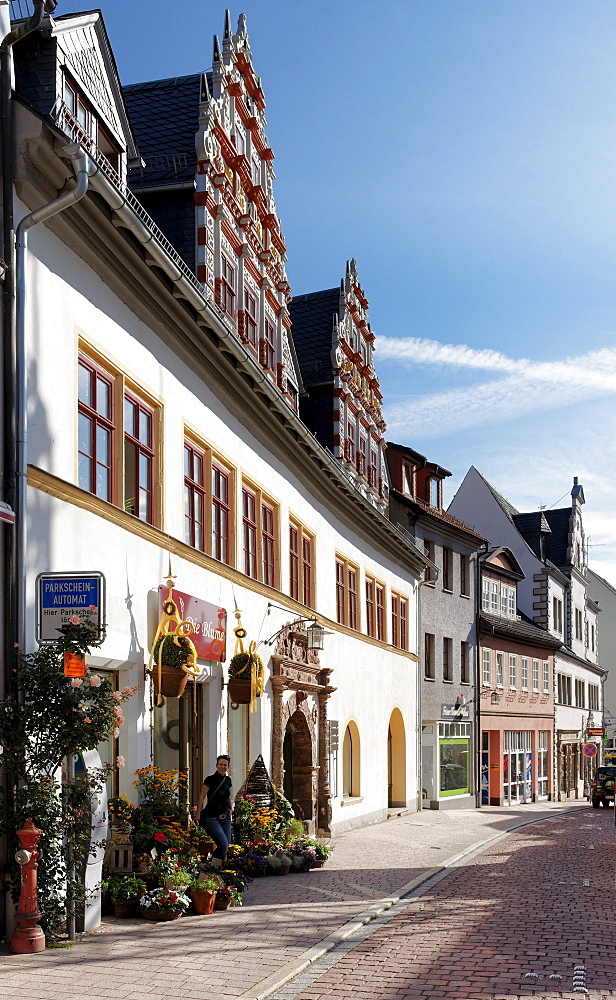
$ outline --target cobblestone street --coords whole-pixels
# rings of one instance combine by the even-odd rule
[[[105,920],[102,930],[71,947],[29,956],[0,955],[0,997],[20,996],[26,1000],[165,1000],[225,997],[321,1000],[427,997],[559,996],[567,986],[571,990],[574,964],[584,964],[591,997],[607,996],[616,983],[615,953],[610,938],[614,874],[613,811],[593,811],[586,803],[544,804],[513,808],[414,813],[341,836],[326,868],[301,875],[254,880],[242,908],[162,925],[136,920]],[[507,836],[507,831],[524,826],[524,831]],[[549,975],[563,975],[563,980],[549,980]]]
[[[613,943],[614,855],[615,834],[613,812],[586,809],[559,816],[506,838],[461,864],[443,879],[438,877],[419,890],[414,901],[381,920],[381,926],[345,954],[330,957],[331,969],[319,977],[315,968],[275,995],[280,1000],[340,1000],[351,997],[361,1000],[455,997],[464,1000],[534,996],[546,998],[588,996],[594,999],[616,996],[616,950]]]

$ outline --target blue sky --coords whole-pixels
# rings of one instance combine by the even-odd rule
[[[312,0],[311,4],[247,0],[231,14],[246,13],[255,69],[261,75],[267,101],[268,136],[276,155],[276,200],[287,242],[289,278],[296,294],[337,285],[347,259],[355,256],[369,301],[390,438],[410,445],[451,470],[449,498],[471,463],[521,510],[566,505],[574,474],[584,483],[591,566],[616,584],[616,417],[616,342],[616,7],[612,0],[391,0],[385,5],[361,0]],[[102,8],[123,83],[184,74],[210,68],[212,35],[223,31],[224,7],[190,0],[175,3],[106,0]]]

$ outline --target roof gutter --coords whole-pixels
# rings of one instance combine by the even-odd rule
[[[27,347],[26,308],[28,300],[27,269],[28,230],[46,221],[75,204],[84,197],[87,191],[92,162],[80,145],[70,145],[65,148],[64,153],[71,160],[76,180],[75,186],[46,205],[42,206],[24,217],[18,225],[15,237],[17,282],[15,304],[16,376],[15,397],[16,452],[15,463],[15,542],[14,565],[16,597],[14,616],[16,620],[17,636],[15,640],[23,653],[26,649],[26,606],[27,490]]]

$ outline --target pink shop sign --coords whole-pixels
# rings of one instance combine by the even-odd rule
[[[220,608],[193,596],[174,589],[172,597],[176,603],[181,621],[188,621],[195,627],[191,637],[200,658],[224,663],[226,655],[226,631],[227,613],[224,608]],[[159,605],[161,614],[168,595],[168,588],[162,584],[159,588]]]

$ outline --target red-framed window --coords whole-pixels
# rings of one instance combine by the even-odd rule
[[[391,599],[391,640],[393,646],[400,646],[400,636],[399,631],[400,625],[399,596],[392,592]]]
[[[291,523],[289,530],[289,559],[290,581],[290,596],[295,600],[299,601],[299,543],[300,529]]]
[[[370,486],[376,488],[378,484],[377,461],[377,451],[371,447],[370,452],[370,463],[368,471],[368,482]]]
[[[354,464],[356,460],[356,448],[355,425],[351,420],[347,420],[347,452],[346,457],[348,461]]]
[[[380,585],[376,584],[375,590],[376,596],[376,638],[382,641],[385,639],[385,593],[384,588]]]
[[[248,577],[257,578],[257,524],[256,517],[257,503],[255,494],[243,486],[242,493],[243,517],[243,550],[244,572]]]
[[[205,482],[205,457],[203,453],[189,442],[184,443],[184,538],[186,543],[204,552],[206,535],[205,524],[206,497]]]
[[[125,510],[148,523],[153,523],[154,429],[154,412],[133,394],[126,393],[124,399],[124,502]]]
[[[114,380],[85,357],[80,356],[78,363],[78,480],[80,488],[112,503],[114,495],[113,483],[114,425],[114,403],[113,398]]]
[[[256,349],[257,343],[257,304],[255,296],[251,294],[248,290],[245,290],[244,296],[245,312],[245,336],[247,341]]]
[[[213,460],[211,477],[212,487],[212,529],[211,533],[212,543],[212,556],[228,565],[230,561],[230,476],[229,472]]]
[[[400,600],[400,648],[404,650],[408,650],[408,601],[402,597]]]
[[[375,603],[374,582],[371,578],[366,578],[365,585],[366,609],[366,631],[369,636],[375,637]]]
[[[339,557],[336,561],[336,595],[337,617],[338,622],[353,629],[357,629],[357,569]]]
[[[265,503],[261,503],[261,510],[262,572],[262,581],[269,586],[274,586],[275,582],[275,516],[273,508]]]
[[[359,444],[359,449],[356,460],[358,474],[365,476],[367,473],[367,439],[362,435],[360,435]]]
[[[235,269],[223,253],[221,256],[221,299],[220,303],[223,309],[231,316],[235,316]]]
[[[303,603],[308,606],[312,606],[313,568],[313,539],[304,533],[302,537],[302,571],[303,593]]]
[[[264,329],[264,337],[261,342],[260,358],[260,362],[262,366],[270,370],[274,371],[275,365],[275,328],[272,322],[265,318]]]

